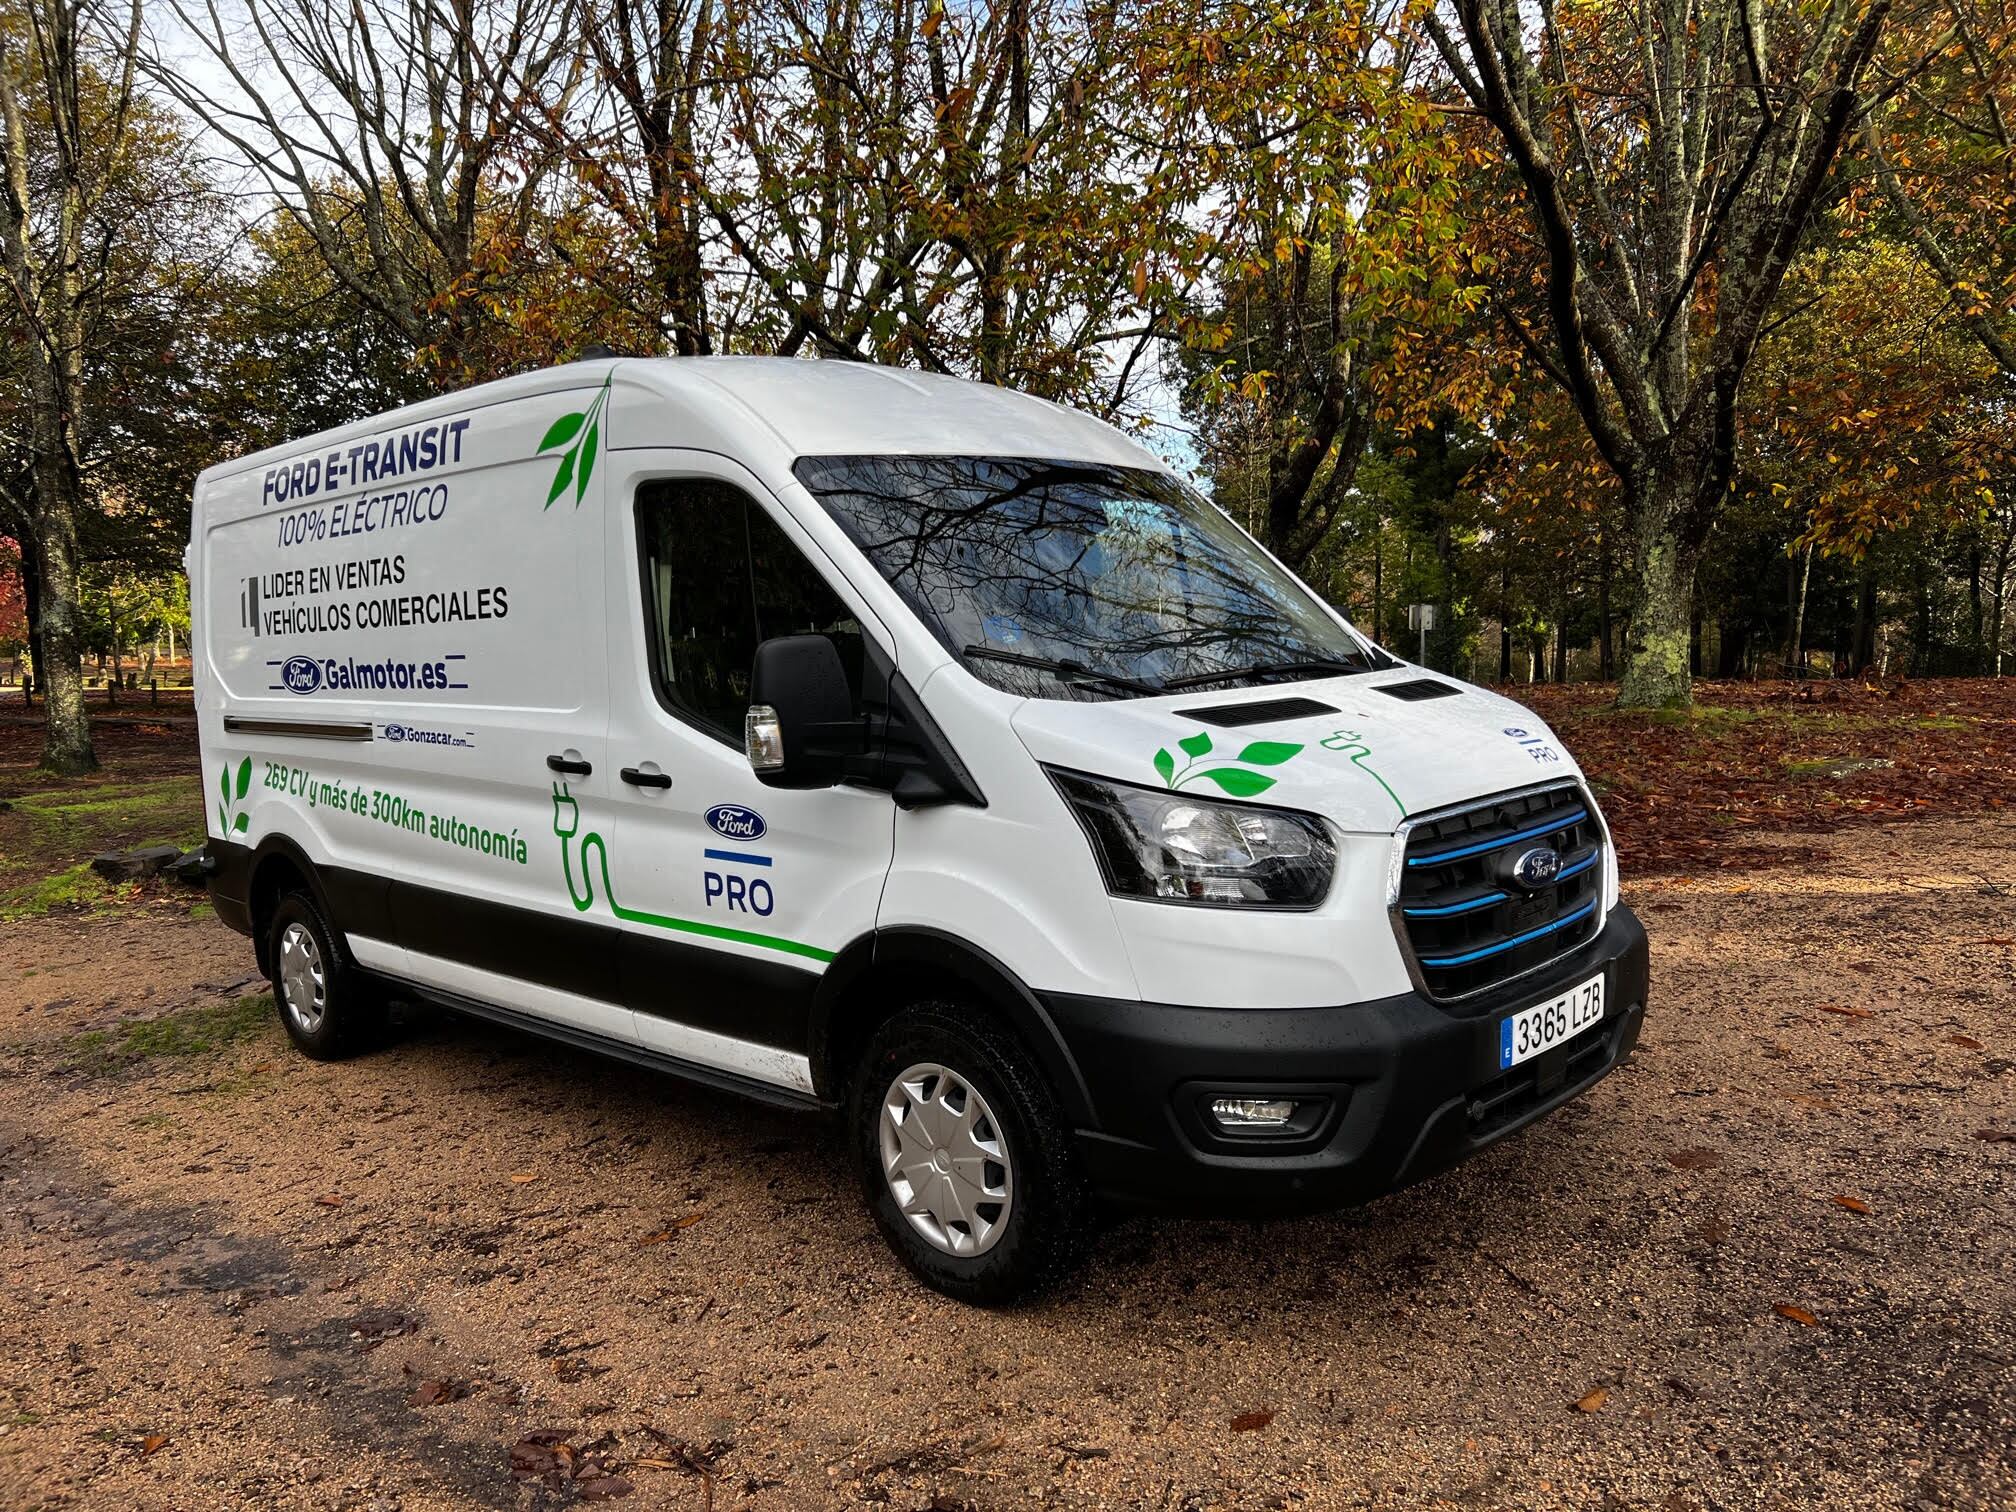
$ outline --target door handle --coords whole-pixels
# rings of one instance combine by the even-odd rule
[[[641,788],[662,789],[670,789],[673,780],[670,774],[659,772],[645,772],[633,767],[625,767],[620,770],[620,776],[625,783]]]
[[[547,755],[546,764],[550,771],[561,774],[586,777],[592,774],[592,764],[585,760],[572,760],[560,755]]]

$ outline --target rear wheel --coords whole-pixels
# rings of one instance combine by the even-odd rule
[[[926,1002],[905,1010],[880,1027],[863,1056],[851,1088],[850,1111],[867,1196],[883,1234],[914,1274],[933,1288],[966,1302],[997,1303],[1028,1295],[1068,1273],[1081,1254],[1091,1226],[1090,1206],[1071,1140],[1047,1085],[1030,1056],[1010,1034],[945,1002]]]
[[[374,1043],[383,1028],[383,1002],[373,985],[345,960],[311,895],[297,891],[284,896],[273,910],[268,939],[272,986],[282,1022],[295,1046],[314,1059],[333,1060],[352,1055]]]

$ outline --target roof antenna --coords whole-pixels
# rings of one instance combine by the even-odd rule
[[[622,355],[607,344],[596,342],[583,347],[569,360],[577,362],[616,359]]]

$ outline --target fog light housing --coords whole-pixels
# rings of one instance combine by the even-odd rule
[[[1292,1125],[1300,1105],[1295,1099],[1242,1096],[1220,1096],[1212,1099],[1208,1105],[1210,1116],[1226,1132],[1266,1132],[1286,1130]]]

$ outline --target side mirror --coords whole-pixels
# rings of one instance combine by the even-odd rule
[[[830,639],[817,633],[765,639],[757,648],[752,671],[750,704],[745,721],[745,750],[753,771],[766,785],[791,788],[834,787],[866,750],[865,730],[838,651]]]

